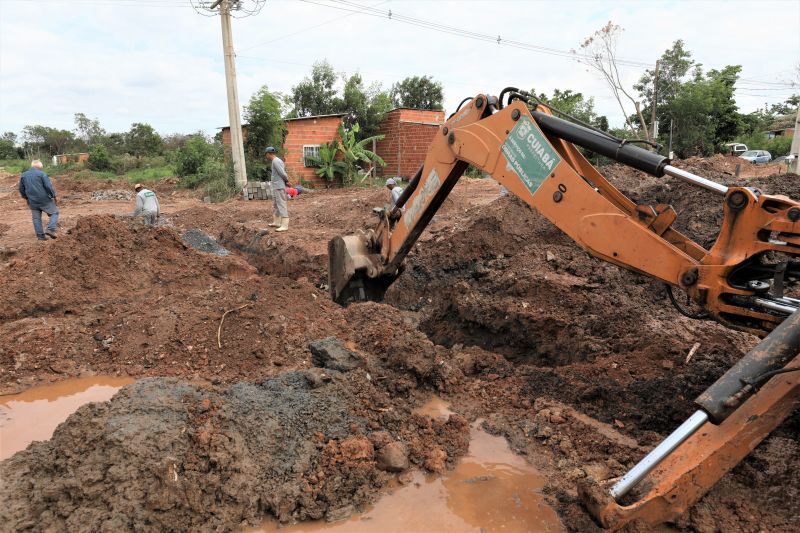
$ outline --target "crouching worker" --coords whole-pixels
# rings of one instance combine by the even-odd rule
[[[134,212],[130,215],[135,218],[141,215],[145,224],[150,225],[154,225],[158,220],[160,213],[160,206],[156,194],[152,191],[143,187],[140,183],[135,185],[136,197],[136,206]]]

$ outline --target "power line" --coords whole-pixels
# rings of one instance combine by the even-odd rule
[[[391,10],[386,11],[376,9],[372,6],[366,6],[350,0],[326,0],[336,5],[332,5],[324,0],[301,0],[305,2],[329,8],[347,11],[353,14],[362,14],[392,20],[438,32],[496,44],[574,60],[594,60],[592,56],[580,54],[573,50],[564,50],[518,41],[472,31],[466,29],[437,23],[396,13]],[[752,78],[732,77],[719,77],[727,80],[740,82],[758,89],[771,90],[781,90],[797,87],[794,83],[764,81]],[[649,69],[653,65],[642,61],[620,58],[615,61],[620,65]],[[774,89],[766,89],[766,87],[774,87]]]
[[[239,50],[245,51],[262,46],[308,31],[352,16],[361,13],[362,12],[353,12],[328,20],[316,25],[307,27],[294,32],[283,35],[264,42],[245,47]],[[386,3],[390,0],[383,0],[369,7],[375,7]]]
[[[487,42],[495,43],[499,45],[550,55],[578,60],[591,60],[592,57],[572,51],[563,50],[504,38],[499,35],[495,36],[415,18],[396,13],[391,10],[386,11],[380,10],[345,0],[326,0],[340,5],[332,5],[319,0],[301,0],[304,2],[329,8],[368,15],[373,17],[387,19],[451,35]],[[617,63],[621,65],[643,68],[650,68],[652,64],[639,61],[618,58]]]

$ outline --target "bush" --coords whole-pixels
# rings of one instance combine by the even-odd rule
[[[139,159],[127,153],[117,156],[111,158],[111,167],[113,171],[120,175],[124,174],[134,169],[139,167]]]
[[[233,196],[237,193],[233,169],[232,165],[221,161],[209,160],[204,163],[195,177],[197,185],[202,185],[205,196],[210,196],[213,202],[223,201]]]
[[[0,139],[0,160],[11,160],[19,158],[21,154],[21,149],[19,149],[15,146],[14,142],[8,139]]]
[[[195,135],[187,140],[184,146],[178,149],[175,157],[176,169],[177,174],[181,178],[197,174],[201,169],[208,159],[222,159],[221,148],[207,142],[205,138],[199,135]]]
[[[111,169],[111,162],[107,151],[105,145],[95,145],[90,148],[89,152],[88,167],[93,170],[97,170],[101,171]]]

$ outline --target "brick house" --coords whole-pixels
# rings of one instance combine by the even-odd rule
[[[444,111],[438,111],[403,108],[398,108],[388,112],[381,124],[379,133],[386,137],[376,143],[376,152],[387,162],[385,167],[376,169],[379,176],[399,176],[408,179],[414,175],[423,162],[430,143],[444,121]],[[328,185],[325,179],[316,175],[315,168],[306,157],[318,154],[320,146],[337,138],[338,129],[342,122],[343,114],[333,114],[316,116],[286,119],[287,133],[283,146],[283,158],[289,175],[296,182],[302,180],[316,187],[324,187]],[[225,146],[230,146],[230,127],[222,127],[222,141]],[[243,125],[243,136],[246,141],[247,125]]]
[[[377,141],[376,150],[386,163],[386,167],[378,168],[378,173],[383,176],[399,176],[408,179],[414,175],[423,163],[430,143],[444,121],[444,111],[439,111],[403,108],[397,108],[388,113],[381,124],[380,131],[386,137],[381,141]]]
[[[230,154],[231,138],[230,126],[221,127],[222,139],[223,146],[224,146],[228,155]],[[243,143],[246,143],[247,137],[247,124],[242,124],[242,137]]]
[[[283,152],[282,157],[289,175],[297,184],[301,180],[310,183],[315,187],[323,187],[328,184],[325,179],[316,175],[315,168],[306,157],[319,154],[319,147],[323,144],[332,142],[337,136],[338,129],[342,122],[343,114],[333,114],[316,116],[286,119],[287,134],[283,144]],[[221,127],[223,145],[229,147],[231,143],[230,127]],[[247,134],[247,125],[242,125],[243,139],[246,142]]]
[[[306,157],[319,155],[320,145],[332,142],[337,137],[338,129],[342,122],[343,113],[290,119],[286,119],[287,133],[283,146],[284,150],[284,161],[289,174],[297,183],[301,179],[306,182],[312,183],[314,187],[325,187],[328,183],[324,178],[317,176],[315,172],[315,168]]]

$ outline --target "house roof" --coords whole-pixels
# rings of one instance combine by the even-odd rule
[[[776,118],[766,131],[779,131],[787,129],[794,127],[796,118],[794,114],[789,115],[784,115]]]
[[[284,119],[286,122],[293,121],[307,120],[312,119],[329,118],[342,117],[346,115],[343,113],[336,114],[332,114],[320,115],[304,117],[290,118]]]

